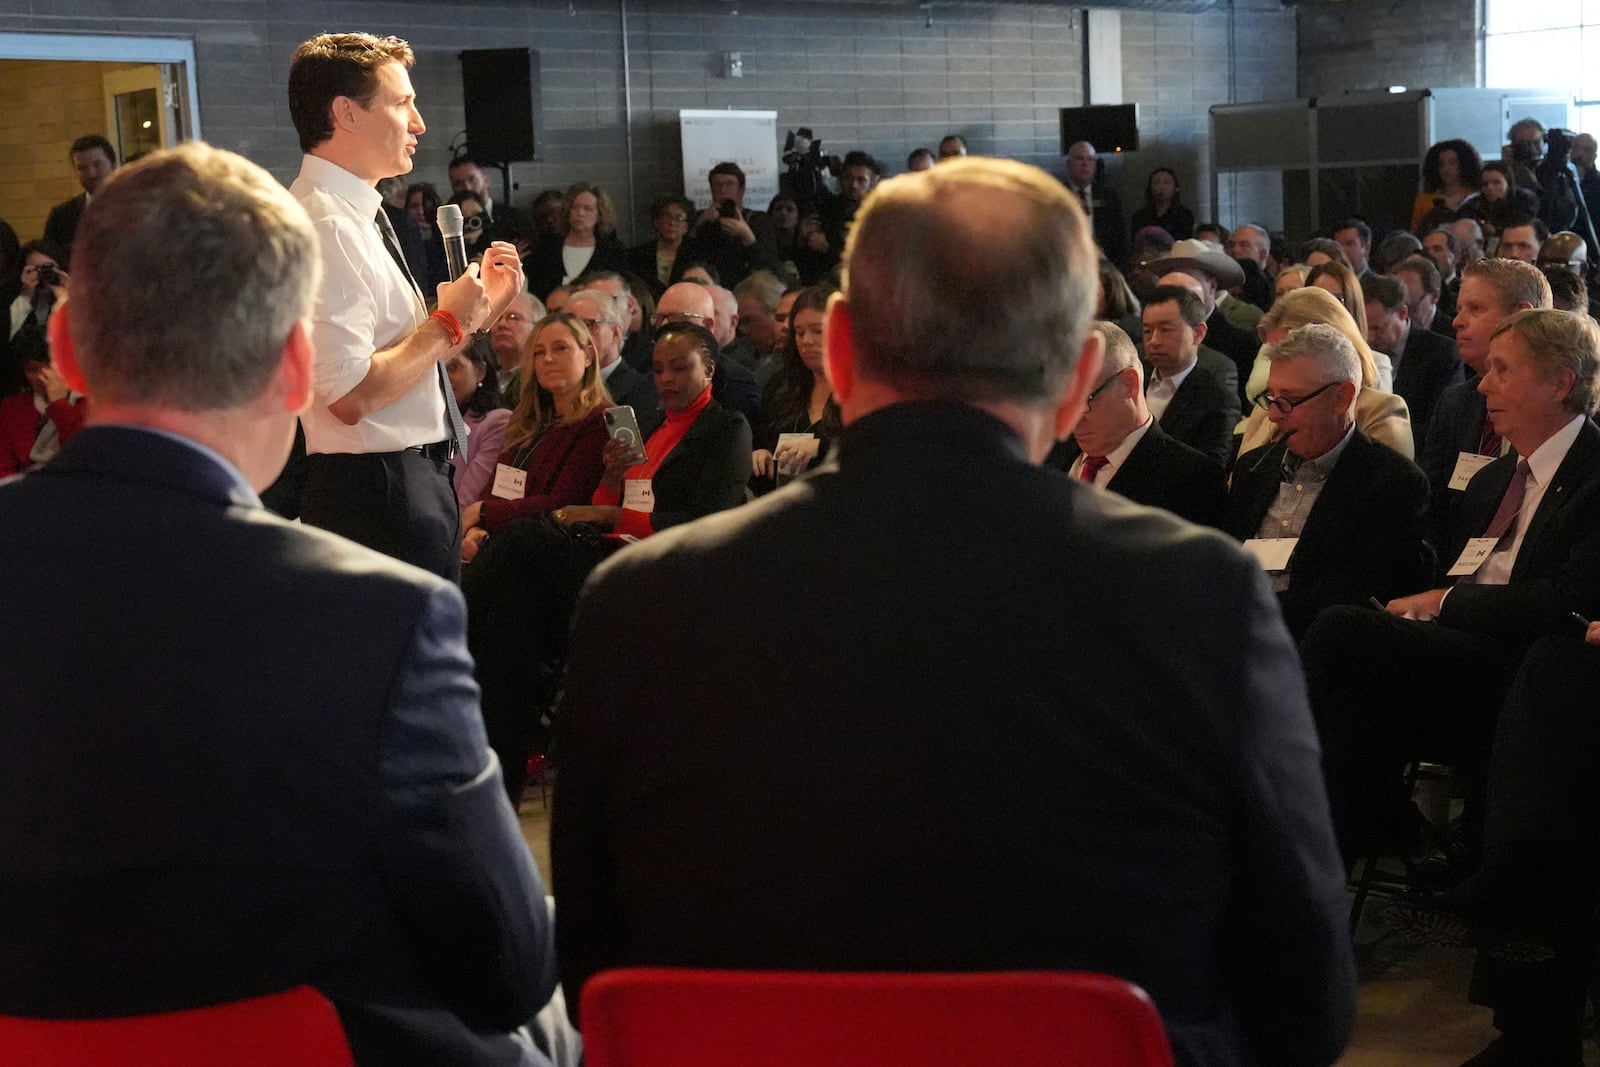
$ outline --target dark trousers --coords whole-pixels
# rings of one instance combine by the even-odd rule
[[[463,575],[462,586],[468,612],[468,642],[474,661],[488,743],[499,758],[506,788],[514,807],[519,802],[526,780],[526,763],[532,754],[548,750],[549,732],[539,720],[555,703],[567,652],[571,621],[581,587],[595,567],[621,545],[582,528],[576,532],[546,515],[507,523],[489,536]]]
[[[409,451],[363,454],[314,454],[307,458],[299,515],[306,524],[317,526],[452,581],[459,580],[460,511],[454,490],[452,464]]]
[[[1585,990],[1592,950],[1592,919],[1600,893],[1600,649],[1574,638],[1546,637],[1533,645],[1517,671],[1495,730],[1490,772],[1483,864],[1462,890],[1494,906],[1503,902],[1510,927],[1529,930],[1555,950],[1554,960],[1519,964],[1488,954],[1480,955],[1472,983],[1472,1000],[1496,1009],[1496,1023],[1506,1034],[1534,1040],[1571,1063],[1579,1047]]]
[[[1335,606],[1318,613],[1300,645],[1312,709],[1323,749],[1324,768],[1336,834],[1347,863],[1391,843],[1405,812],[1404,766],[1410,759],[1429,759],[1483,766],[1502,697],[1516,663],[1515,653],[1494,639],[1430,623],[1405,620],[1367,607]]]

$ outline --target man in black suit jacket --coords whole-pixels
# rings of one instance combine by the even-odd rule
[[[1232,476],[1226,530],[1262,556],[1292,635],[1302,636],[1317,611],[1335,603],[1365,605],[1372,596],[1387,599],[1416,591],[1430,580],[1423,567],[1422,531],[1428,491],[1425,477],[1410,461],[1387,447],[1375,444],[1355,428],[1354,407],[1362,376],[1361,360],[1347,338],[1331,326],[1314,324],[1292,331],[1273,351],[1266,398],[1278,441],[1238,457]]]
[[[80,220],[90,198],[97,193],[116,166],[115,154],[110,142],[100,135],[86,135],[75,140],[70,148],[69,157],[83,193],[55,206],[49,213],[42,236],[61,249],[65,256],[61,264],[63,269],[69,270],[73,242]]]
[[[1430,480],[1430,535],[1438,541],[1453,524],[1463,490],[1475,471],[1502,451],[1503,438],[1489,421],[1479,381],[1486,368],[1491,337],[1503,321],[1520,309],[1553,307],[1549,283],[1534,266],[1506,259],[1483,259],[1469,265],[1462,280],[1459,308],[1454,322],[1459,355],[1466,369],[1465,380],[1440,392],[1418,462]]]
[[[1128,268],[1130,239],[1127,217],[1118,193],[1106,180],[1094,146],[1085,140],[1070,146],[1066,156],[1066,175],[1067,185],[1091,219],[1093,237],[1104,257],[1120,270]]]
[[[550,996],[556,982],[542,885],[502,796],[498,766],[487,752],[466,650],[462,598],[451,584],[321,530],[287,523],[261,508],[255,491],[274,480],[311,392],[310,317],[318,272],[316,236],[305,213],[272,176],[239,157],[194,142],[126,167],[94,199],[83,219],[76,271],[83,287],[50,327],[61,375],[94,399],[89,425],[48,467],[0,487],[0,537],[27,547],[32,563],[0,582],[0,612],[15,622],[0,664],[0,843],[7,857],[6,904],[0,912],[0,1014],[56,1018],[121,1017],[208,1005],[312,984],[336,1005],[358,1064],[541,1064],[520,1029]]]
[[[1221,296],[1229,290],[1244,285],[1245,279],[1241,265],[1213,243],[1197,239],[1177,241],[1168,257],[1149,263],[1148,268],[1159,275],[1158,284],[1184,286],[1199,295],[1204,304],[1207,345],[1228,358],[1233,364],[1241,408],[1247,407],[1251,400],[1243,394],[1262,342],[1253,329],[1246,329],[1229,319],[1221,304]]]
[[[1405,399],[1409,411],[1414,441],[1425,441],[1428,422],[1443,390],[1463,380],[1463,369],[1456,342],[1432,331],[1414,327],[1411,321],[1406,286],[1398,279],[1384,274],[1366,279],[1362,285],[1367,321],[1367,337],[1372,348],[1389,356],[1394,369],[1393,392]]]
[[[1163,1015],[1179,1064],[1331,1064],[1350,1028],[1354,980],[1341,883],[1292,649],[1258,568],[1225,539],[1037,466],[1071,426],[1098,377],[1100,342],[1086,337],[1097,277],[1085,221],[1066,191],[1042,171],[1008,160],[967,158],[887,181],[866,204],[851,236],[847,293],[830,307],[827,360],[846,424],[833,461],[751,505],[651,538],[612,557],[584,591],[556,735],[562,763],[551,838],[562,909],[558,936],[569,1009],[592,974],[620,963],[834,970],[1089,969],[1142,983]],[[750,654],[707,662],[706,653],[762,634]],[[970,300],[971,279],[1004,299]],[[665,622],[639,641],[645,618]]]
[[[1502,693],[1524,650],[1539,637],[1572,629],[1572,612],[1591,619],[1600,611],[1600,432],[1584,414],[1593,403],[1600,333],[1590,320],[1554,310],[1521,311],[1502,324],[1493,340],[1482,386],[1494,424],[1517,452],[1495,461],[1472,477],[1439,558],[1450,585],[1391,601],[1386,611],[1332,607],[1317,617],[1301,646],[1313,703],[1322,735],[1335,818],[1347,859],[1395,842],[1394,835],[1405,801],[1401,771],[1406,760],[1431,755],[1482,764]]]
[[[652,378],[633,369],[621,357],[622,340],[627,326],[619,300],[602,290],[586,288],[572,295],[563,309],[583,320],[590,330],[595,347],[599,370],[615,405],[630,405],[641,419],[660,405]]]
[[[1195,449],[1222,466],[1229,462],[1235,443],[1234,429],[1240,418],[1237,381],[1231,364],[1202,365],[1199,359],[1200,342],[1208,336],[1201,299],[1188,289],[1178,286],[1157,286],[1143,307],[1144,352],[1152,373],[1146,389],[1148,407],[1167,435]]]
[[[1070,437],[1057,444],[1046,462],[1077,479],[1103,486],[1137,503],[1160,508],[1200,525],[1221,526],[1227,492],[1224,471],[1216,462],[1167,435],[1149,413],[1143,390],[1143,368],[1137,351],[1126,333],[1113,323],[1098,321],[1093,328],[1102,340],[1105,351],[1101,377]]]

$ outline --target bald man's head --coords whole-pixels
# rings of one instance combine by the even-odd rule
[[[658,302],[654,322],[657,327],[670,322],[688,321],[710,329],[715,317],[713,297],[706,286],[691,282],[681,282],[668,287]]]

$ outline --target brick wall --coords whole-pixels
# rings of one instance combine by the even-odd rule
[[[1396,4],[1393,0],[1347,0],[1341,3],[1307,0],[1296,8],[1299,25],[1299,96],[1316,96],[1402,84],[1412,88],[1470,87],[1478,84],[1477,0],[1432,0]]]

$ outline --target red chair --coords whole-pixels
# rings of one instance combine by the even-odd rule
[[[975,1064],[1002,1064],[1008,1067],[1171,1067],[1173,1060],[1161,1021],[1145,992],[1124,980],[1089,973],[789,973],[638,968],[602,972],[584,986],[581,1008],[586,1067],[809,1067],[822,1062],[834,1067],[970,1067]]]
[[[204,1008],[144,1016],[83,1020],[43,1020],[0,1016],[0,1064],[38,1067],[291,1067],[355,1067],[342,1025],[332,1004],[315,989],[304,986],[286,992]]]

